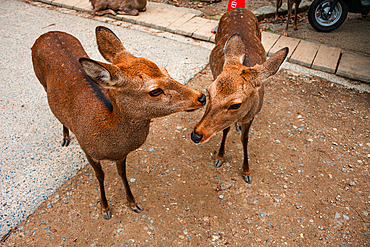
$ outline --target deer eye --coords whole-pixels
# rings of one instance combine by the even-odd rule
[[[241,104],[242,103],[236,103],[238,104],[234,104],[229,107],[229,110],[232,110],[240,108]]]
[[[163,93],[163,90],[160,88],[156,88],[158,89],[155,89],[149,92],[150,96],[154,97],[158,96]]]

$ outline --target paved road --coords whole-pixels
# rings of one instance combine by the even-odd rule
[[[4,236],[10,229],[28,217],[45,199],[56,191],[60,185],[65,182],[87,163],[83,153],[73,137],[71,146],[65,149],[60,146],[62,135],[62,127],[49,110],[44,91],[33,73],[30,49],[37,37],[50,30],[58,30],[67,32],[76,36],[81,42],[91,58],[103,61],[96,47],[94,32],[96,26],[103,25],[112,29],[123,42],[126,48],[135,55],[147,58],[166,67],[171,75],[180,82],[185,83],[207,65],[210,50],[137,31],[111,25],[71,15],[32,6],[16,0],[0,0],[0,109],[0,140],[1,144],[0,163],[0,236]]]

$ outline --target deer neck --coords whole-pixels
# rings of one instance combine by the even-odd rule
[[[110,89],[108,92],[110,100],[111,100],[113,108],[112,111],[113,121],[119,130],[120,129],[127,129],[128,131],[136,129],[139,130],[145,130],[145,129],[149,130],[149,127],[151,119],[140,119],[136,118],[135,113],[132,109],[133,104],[134,105],[138,103],[136,102],[118,102],[117,99],[114,94]]]

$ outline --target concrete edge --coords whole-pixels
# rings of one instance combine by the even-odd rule
[[[282,66],[281,65],[281,69],[289,70],[299,74],[308,75],[306,76],[311,76],[313,75],[326,80],[332,83],[338,84],[343,86],[348,89],[354,89],[359,91],[364,92],[370,93],[370,85],[369,85],[365,83],[353,84],[349,83],[347,79],[340,77],[337,75],[321,71],[319,71],[288,62],[284,62]]]
[[[150,2],[150,4],[157,7],[161,7],[178,11],[182,12],[187,13],[193,14],[198,17],[202,17],[203,16],[203,12],[193,9],[181,7],[178,7],[161,3]],[[46,1],[48,0],[43,0]]]

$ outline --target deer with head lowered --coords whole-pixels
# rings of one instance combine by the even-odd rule
[[[53,31],[42,35],[37,39],[32,48],[32,60],[35,74],[47,93],[47,97],[50,109],[63,126],[63,146],[68,146],[70,141],[69,130],[73,132],[94,171],[100,185],[101,201],[101,209],[105,219],[110,219],[112,215],[106,199],[104,187],[104,174],[101,164],[102,160],[114,161],[125,188],[130,208],[139,213],[142,208],[135,199],[130,189],[126,176],[126,158],[128,154],[141,146],[145,141],[149,132],[149,126],[152,118],[161,117],[177,112],[194,110],[202,107],[206,102],[206,96],[200,92],[183,85],[172,79],[164,68],[144,58],[135,57],[128,52],[115,34],[107,28],[101,26],[96,28],[96,33],[98,48],[101,54],[109,63],[98,62],[89,58],[78,39],[71,35],[63,32]]]
[[[89,0],[93,8],[93,10],[92,14],[95,15],[99,15],[110,14],[115,15],[119,14],[124,15],[129,15],[136,16],[141,12],[145,12],[146,10],[147,0]]]
[[[251,11],[244,9],[232,9],[224,14],[220,20],[215,39],[215,46],[210,55],[210,67],[215,80],[208,88],[209,99],[203,116],[199,123],[197,123],[191,135],[191,139],[196,143],[203,143],[209,140],[217,132],[223,130],[223,135],[222,140],[215,163],[215,167],[220,167],[224,160],[225,144],[226,138],[232,124],[241,124],[241,141],[244,149],[243,178],[247,183],[251,183],[251,179],[247,151],[249,130],[255,116],[261,109],[263,101],[264,91],[264,83],[268,78],[276,73],[286,57],[288,53],[288,48],[284,48],[277,52],[266,61],[266,57],[264,48],[261,42],[261,35],[257,18]]]

